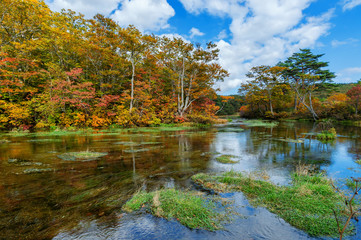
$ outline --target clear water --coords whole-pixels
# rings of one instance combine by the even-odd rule
[[[267,173],[275,184],[289,184],[290,174],[299,163],[314,164],[334,179],[341,181],[348,177],[361,177],[361,166],[354,162],[361,157],[361,128],[346,126],[336,126],[336,131],[340,135],[335,142],[322,143],[306,134],[317,130],[313,123],[284,122],[273,128],[259,127],[248,127],[241,122],[234,122],[226,127],[195,131],[128,133],[99,133],[88,135],[78,135],[39,137],[30,136],[14,137],[2,136],[12,142],[0,144],[0,239],[200,239],[312,239],[305,233],[296,229],[265,209],[251,207],[242,193],[225,194],[221,196],[234,200],[235,209],[242,216],[234,216],[232,223],[226,225],[223,231],[210,232],[201,230],[191,230],[174,221],[168,221],[154,217],[146,213],[126,214],[121,211],[122,205],[137,191],[141,189],[149,191],[161,188],[196,189],[189,177],[200,172],[220,172],[230,170]],[[58,157],[61,153],[85,151],[108,152],[106,156],[90,161],[67,161]],[[237,156],[239,162],[235,164],[221,164],[214,159],[221,154],[231,154]],[[357,233],[349,239],[361,239],[361,225],[357,224]],[[281,139],[289,139],[304,138],[304,143],[285,142]],[[246,128],[244,132],[236,131],[241,127]]]

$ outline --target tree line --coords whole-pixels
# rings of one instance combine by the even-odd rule
[[[290,57],[274,66],[268,66],[264,65],[251,68],[247,75],[248,81],[242,84],[238,91],[244,98],[244,105],[240,109],[241,115],[245,117],[257,117],[273,119],[284,118],[309,118],[316,120],[323,118],[333,118],[338,120],[353,119],[359,119],[358,112],[359,112],[361,96],[361,84],[350,85],[349,89],[341,91],[335,91],[337,86],[331,83],[335,75],[327,69],[328,63],[319,60],[324,54],[313,54],[310,49],[301,49]],[[328,96],[322,100],[321,96]]]
[[[1,0],[0,5],[0,129],[23,128],[50,128],[55,126],[100,127],[116,124],[124,127],[157,125],[164,123],[190,121],[206,123],[211,121],[219,109],[211,99],[217,98],[213,87],[216,81],[221,81],[229,75],[217,62],[219,49],[211,42],[204,47],[186,42],[180,38],[170,38],[144,34],[132,25],[124,29],[111,19],[98,14],[92,19],[85,19],[83,15],[69,10],[58,12],[52,12],[42,0]]]

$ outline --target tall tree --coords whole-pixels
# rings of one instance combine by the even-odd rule
[[[259,87],[260,90],[264,89],[267,95],[269,107],[269,109],[272,115],[274,115],[272,98],[274,87],[281,83],[282,71],[283,71],[287,68],[276,66],[272,67],[263,65],[261,66],[254,67],[245,75],[252,80],[251,81],[250,83],[255,85]]]
[[[328,66],[328,62],[323,62],[319,60],[324,54],[316,55],[312,53],[310,49],[300,49],[301,52],[295,53],[284,62],[278,63],[279,66],[288,68],[284,72],[284,76],[288,81],[295,93],[295,111],[297,108],[297,101],[303,104],[311,113],[314,120],[318,119],[318,114],[314,111],[312,103],[312,94],[315,89],[317,84],[323,83],[332,80],[335,76],[335,74],[324,68]]]

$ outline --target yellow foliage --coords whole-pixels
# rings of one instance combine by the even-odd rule
[[[25,123],[28,118],[30,117],[30,113],[29,109],[25,106],[14,104],[9,103],[7,106],[7,110],[9,122],[12,126],[19,126]]]
[[[97,128],[107,126],[112,122],[108,119],[99,117],[95,115],[92,115],[91,120],[91,126]]]
[[[36,130],[37,129],[41,129],[49,127],[49,124],[45,123],[42,121],[41,121],[39,122],[35,125]]]

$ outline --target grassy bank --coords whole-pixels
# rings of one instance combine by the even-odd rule
[[[100,129],[85,128],[83,129],[79,128],[79,129],[71,127],[72,128],[62,128],[64,129],[57,128],[52,130],[44,131],[39,131],[31,132],[27,130],[24,131],[20,130],[14,130],[7,132],[0,133],[0,135],[6,136],[19,137],[27,136],[38,137],[64,136],[69,135],[92,135],[97,134],[110,135],[114,135],[120,133],[127,133],[142,132],[147,133],[167,131],[179,131],[197,129],[202,129],[210,127],[212,125],[204,124],[189,123],[185,124],[162,124],[156,127],[143,127],[123,128],[119,126],[109,126],[108,128]]]
[[[242,191],[253,205],[265,207],[270,211],[278,215],[292,225],[308,233],[313,236],[330,236],[334,237],[338,236],[337,223],[334,217],[333,210],[335,210],[338,216],[343,216],[344,210],[339,206],[343,206],[343,199],[331,186],[329,180],[320,174],[312,175],[304,173],[296,173],[292,175],[292,185],[288,186],[278,186],[264,180],[260,180],[231,171],[220,175],[209,175],[201,173],[193,176],[192,180],[197,183],[208,189],[212,189],[218,192],[227,192]],[[348,234],[352,230],[352,226],[348,228]]]
[[[170,220],[175,219],[187,227],[194,229],[203,229],[211,231],[214,231],[222,228],[221,222],[225,217],[225,215],[217,211],[215,203],[212,201],[208,200],[201,196],[197,192],[181,191],[173,189],[166,189],[148,193],[142,192],[136,194],[123,206],[123,210],[127,212],[133,212],[142,209],[146,210],[155,216]]]

